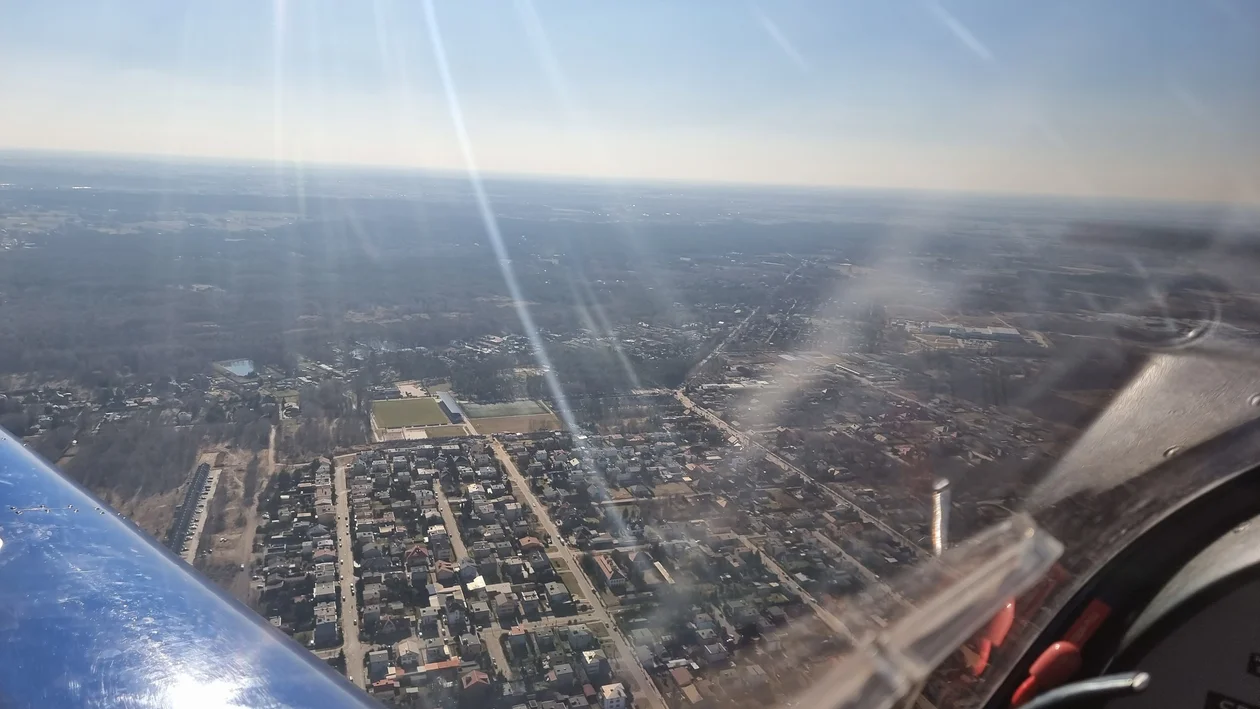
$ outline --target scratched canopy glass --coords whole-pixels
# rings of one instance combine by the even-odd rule
[[[399,704],[626,709],[843,705],[879,709],[912,695],[937,708],[976,706],[1079,582],[1172,505],[1234,470],[1170,471],[1180,457],[1260,413],[1249,373],[1260,320],[1255,245],[1253,104],[1237,99],[1258,83],[1249,9],[1235,2],[1194,9],[1046,4],[953,13],[944,4],[642,3],[553,7],[522,1],[499,13],[460,3],[181,3],[176,11],[116,2],[79,15],[33,4],[0,25],[12,111],[0,116],[0,142],[172,156],[162,159],[0,154],[0,372],[16,377],[0,403],[14,467],[0,473],[0,553],[1,627],[21,629],[0,666],[44,703],[69,706],[102,683],[74,675],[104,660],[135,694],[153,676],[190,696],[224,678],[198,648],[210,646],[236,679],[214,696],[297,703],[354,691],[323,662],[378,699]],[[185,566],[16,448],[21,441],[205,570],[228,579],[266,623],[188,575]],[[23,654],[66,666],[67,683],[28,669]],[[117,652],[103,624],[115,623],[144,654]],[[1163,41],[1170,31],[1205,27],[1212,43]],[[226,526],[241,509],[239,536],[215,537],[206,507]],[[221,454],[241,465],[215,474],[192,460]],[[42,638],[81,638],[76,655]]]

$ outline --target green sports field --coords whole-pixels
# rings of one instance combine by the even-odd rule
[[[446,424],[450,422],[439,406],[437,400],[429,397],[419,397],[376,401],[372,402],[372,411],[377,426],[386,429],[413,426],[424,426]]]

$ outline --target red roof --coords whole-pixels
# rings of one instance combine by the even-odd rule
[[[484,671],[475,670],[463,676],[462,683],[464,689],[468,689],[477,684],[484,684],[489,685],[490,681],[488,676]]]

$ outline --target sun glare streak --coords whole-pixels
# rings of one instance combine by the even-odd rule
[[[614,352],[627,375],[629,381],[634,389],[642,389],[641,381],[623,348],[616,332],[610,323],[602,306],[598,301],[588,281],[584,279],[581,284],[587,300],[602,331],[606,333],[612,341]]]
[[[284,72],[283,67],[286,14],[285,9],[285,0],[273,0],[272,9],[272,97],[272,110],[273,132],[272,138],[273,162],[277,177],[278,187],[283,185],[282,167],[284,154],[284,119],[283,92]]]
[[[491,242],[501,272],[513,301],[514,308],[528,339],[536,361],[542,371],[550,394],[557,405],[562,422],[570,434],[581,457],[589,462],[591,458],[589,452],[581,442],[584,438],[560,383],[511,265],[511,261],[482,179],[464,119],[432,0],[426,0],[423,4],[428,32],[444,94],[457,140],[466,168],[468,178],[483,225]],[[624,533],[624,525],[618,521],[618,534]],[[606,483],[600,479],[600,486],[606,488]]]
[[[585,327],[589,329],[597,339],[607,338],[611,343],[614,353],[625,372],[627,380],[635,390],[642,388],[641,382],[623,349],[617,334],[609,323],[587,279],[583,275],[579,277],[571,277],[569,285],[574,301],[580,309],[579,315]],[[581,291],[577,290],[580,282]]]
[[[988,62],[994,61],[994,56],[987,46],[980,41],[966,26],[951,13],[943,7],[938,0],[929,0],[926,5],[931,14],[935,17],[965,46],[980,58]]]
[[[618,174],[620,166],[609,151],[598,128],[577,100],[558,62],[549,37],[532,0],[516,0],[514,6],[526,33],[530,46],[559,102],[567,120],[583,138],[587,152],[600,166],[599,171],[605,174]],[[625,242],[634,254],[645,267],[642,272],[651,283],[663,316],[678,324],[677,310],[671,304],[684,301],[677,297],[671,285],[658,278],[655,269],[650,268],[649,248],[631,224],[623,219],[616,219],[615,226],[626,238]],[[619,210],[624,211],[633,206],[625,196],[618,179],[603,183],[610,202]]]
[[[445,49],[432,0],[427,0],[423,3],[428,31],[444,93],[457,139],[480,216],[492,245],[502,275],[513,299],[514,307],[528,338],[535,357],[545,374],[550,392],[557,402],[566,426],[576,434],[577,428],[567,401],[559,385],[543,343],[518,283],[495,216],[483,183],[467,130],[454,81],[449,66]]]
[[[755,5],[750,5],[751,12],[758,23],[774,43],[799,70],[807,73],[810,69],[809,64],[801,53],[776,23],[766,15]]]

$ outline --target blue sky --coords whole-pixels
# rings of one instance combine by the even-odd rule
[[[1041,0],[1037,2],[900,0],[578,2],[437,1],[433,13],[473,153],[482,169],[497,172],[644,178],[1260,201],[1260,4],[1245,0]],[[465,164],[422,1],[174,0],[27,2],[0,0],[0,147],[393,165],[462,169]]]

